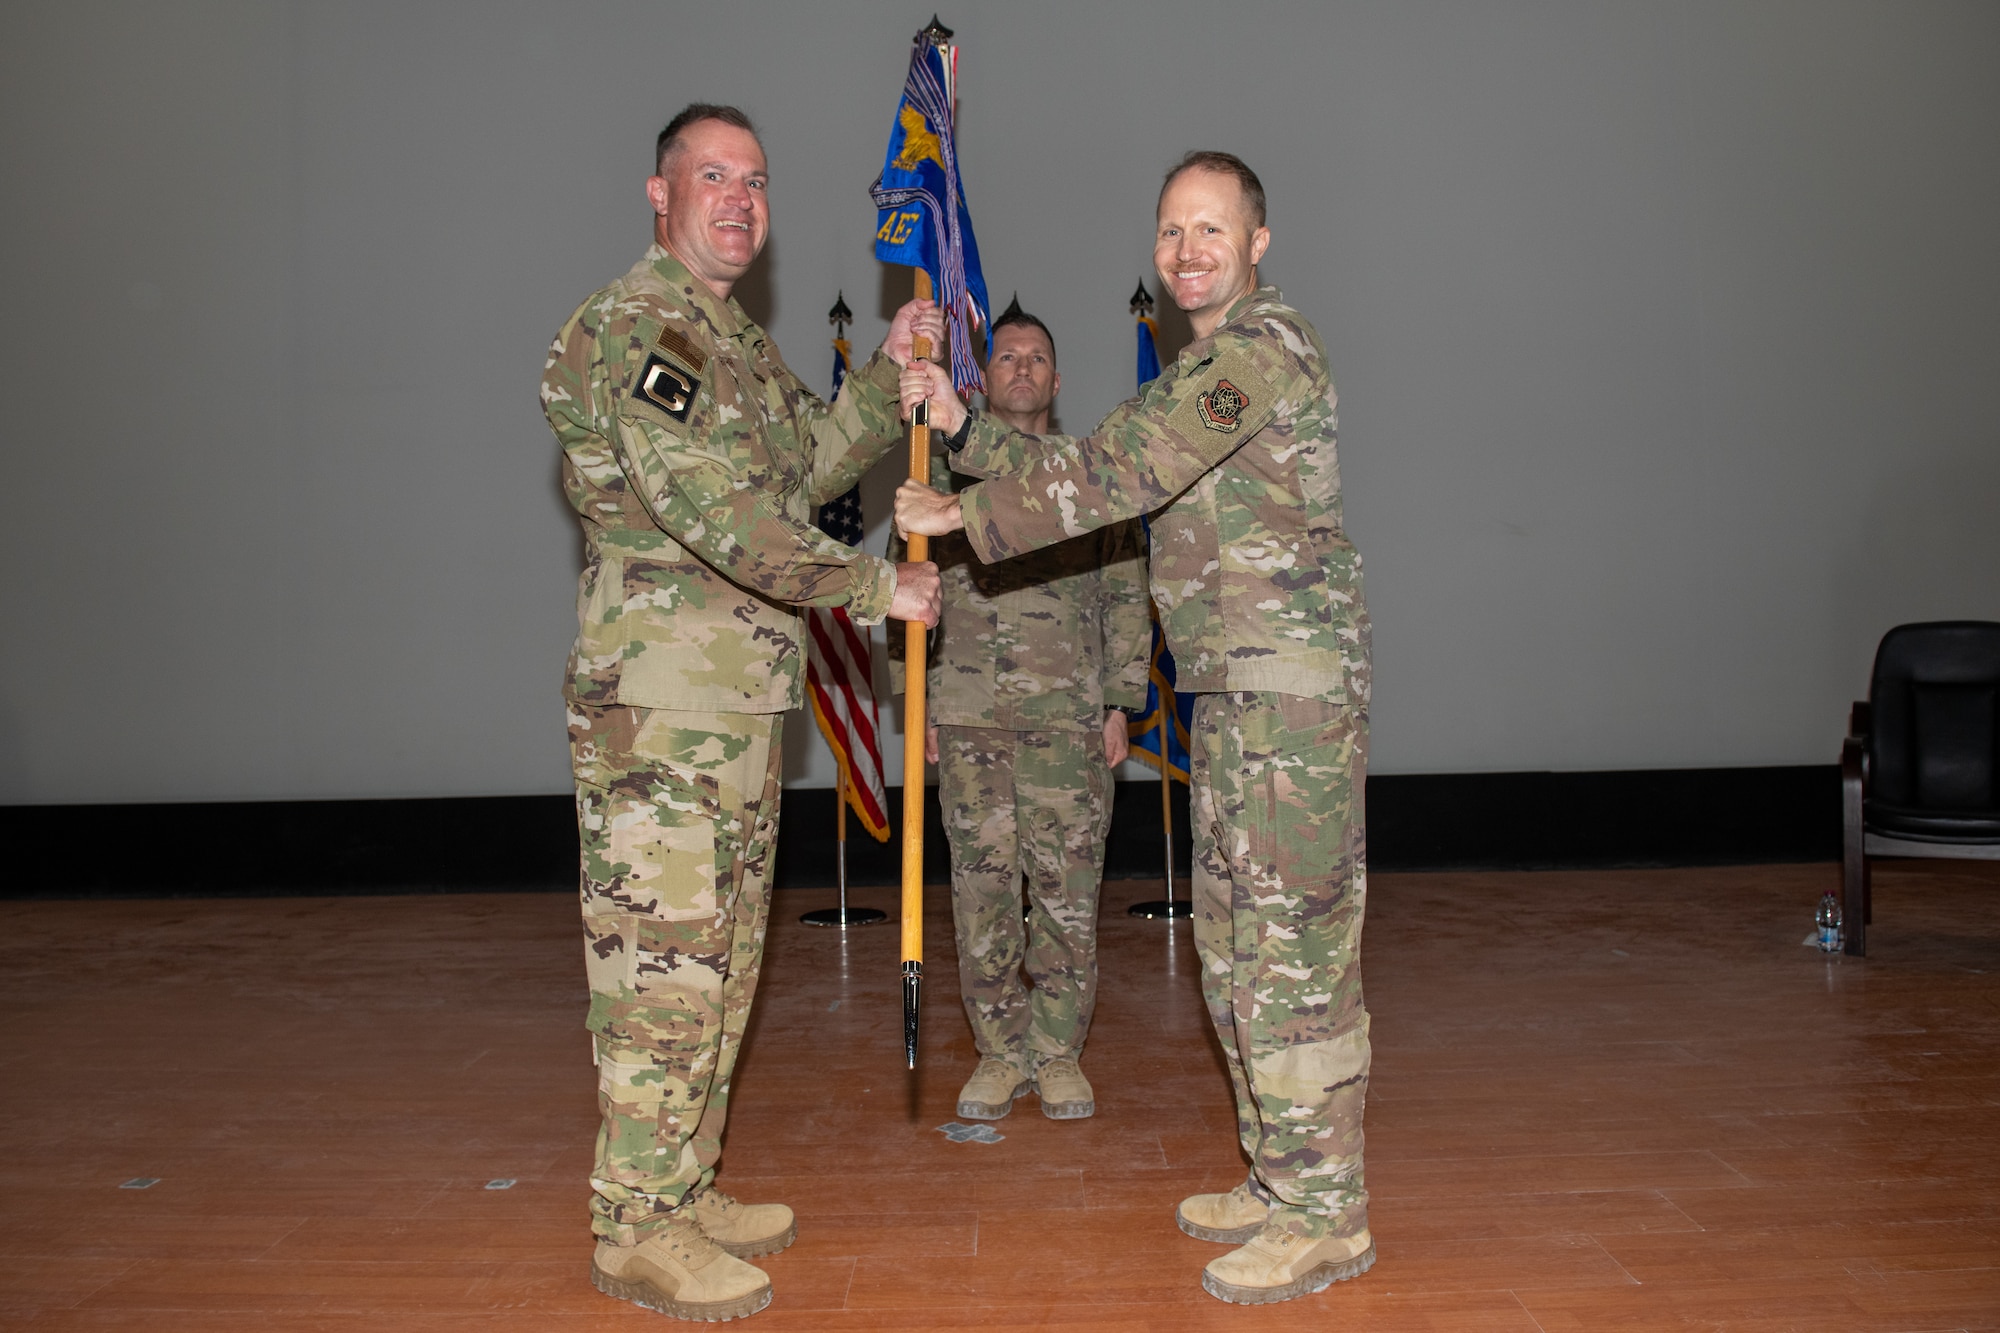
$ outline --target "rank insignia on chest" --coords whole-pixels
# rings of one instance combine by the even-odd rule
[[[700,385],[699,377],[684,368],[674,364],[657,352],[650,352],[636,382],[636,396],[680,422],[686,422]]]
[[[1197,401],[1197,410],[1204,426],[1209,429],[1225,433],[1233,433],[1238,429],[1242,412],[1249,404],[1244,394],[1226,378],[1218,379],[1213,388],[1201,394]]]

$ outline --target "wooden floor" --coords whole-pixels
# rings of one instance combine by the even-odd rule
[[[765,1262],[777,1292],[758,1329],[863,1329],[1868,1330],[2000,1329],[2000,866],[1899,862],[1881,870],[1869,960],[1830,959],[1799,945],[1831,866],[1645,872],[1378,876],[1364,951],[1376,1043],[1367,1157],[1381,1261],[1362,1279],[1278,1308],[1229,1308],[1198,1291],[1199,1267],[1219,1251],[1174,1229],[1175,1201],[1241,1179],[1226,1082],[1199,1004],[1186,927],[1131,920],[1123,909],[1157,885],[1109,885],[1102,925],[1104,993],[1085,1066],[1099,1092],[1096,1119],[1053,1124],[1026,1098],[987,1145],[940,1135],[971,1057],[937,890],[920,1074],[902,1070],[893,927],[838,934],[797,924],[827,893],[783,894],[721,1179],[741,1197],[789,1201],[801,1216],[799,1243]],[[0,1327],[37,1329],[581,1330],[670,1326],[589,1288],[584,1179],[595,1118],[574,907],[564,896],[2,903],[0,914]]]

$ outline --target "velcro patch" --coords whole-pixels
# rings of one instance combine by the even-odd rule
[[[705,369],[706,355],[685,336],[676,330],[663,326],[654,340],[655,347],[660,351],[677,360],[697,376]]]
[[[1197,401],[1197,410],[1204,427],[1223,433],[1234,433],[1239,427],[1242,414],[1249,405],[1247,397],[1228,378],[1219,378],[1213,387],[1200,395]]]
[[[634,397],[664,412],[677,421],[686,423],[700,386],[700,378],[689,370],[676,365],[657,352],[650,352],[635,384]]]

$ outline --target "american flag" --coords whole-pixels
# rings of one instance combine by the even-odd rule
[[[886,842],[889,836],[873,683],[872,657],[868,637],[853,625],[845,609],[810,607],[804,610],[808,633],[807,684],[814,717],[841,769],[847,800],[874,839]],[[817,526],[837,541],[858,547],[863,540],[864,524],[858,486],[818,509]],[[833,384],[836,397],[848,369],[846,340],[836,340]]]

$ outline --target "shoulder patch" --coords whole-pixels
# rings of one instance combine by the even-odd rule
[[[1197,400],[1197,411],[1203,425],[1208,429],[1224,433],[1233,433],[1239,428],[1242,414],[1250,404],[1243,392],[1227,378],[1218,378],[1213,387],[1200,394]]]
[[[656,351],[649,353],[634,384],[633,398],[664,412],[678,422],[686,423],[700,387],[699,376],[687,369],[676,365]]]
[[[654,346],[661,352],[677,360],[697,377],[704,370],[707,356],[684,335],[672,328],[663,326],[654,340]]]

